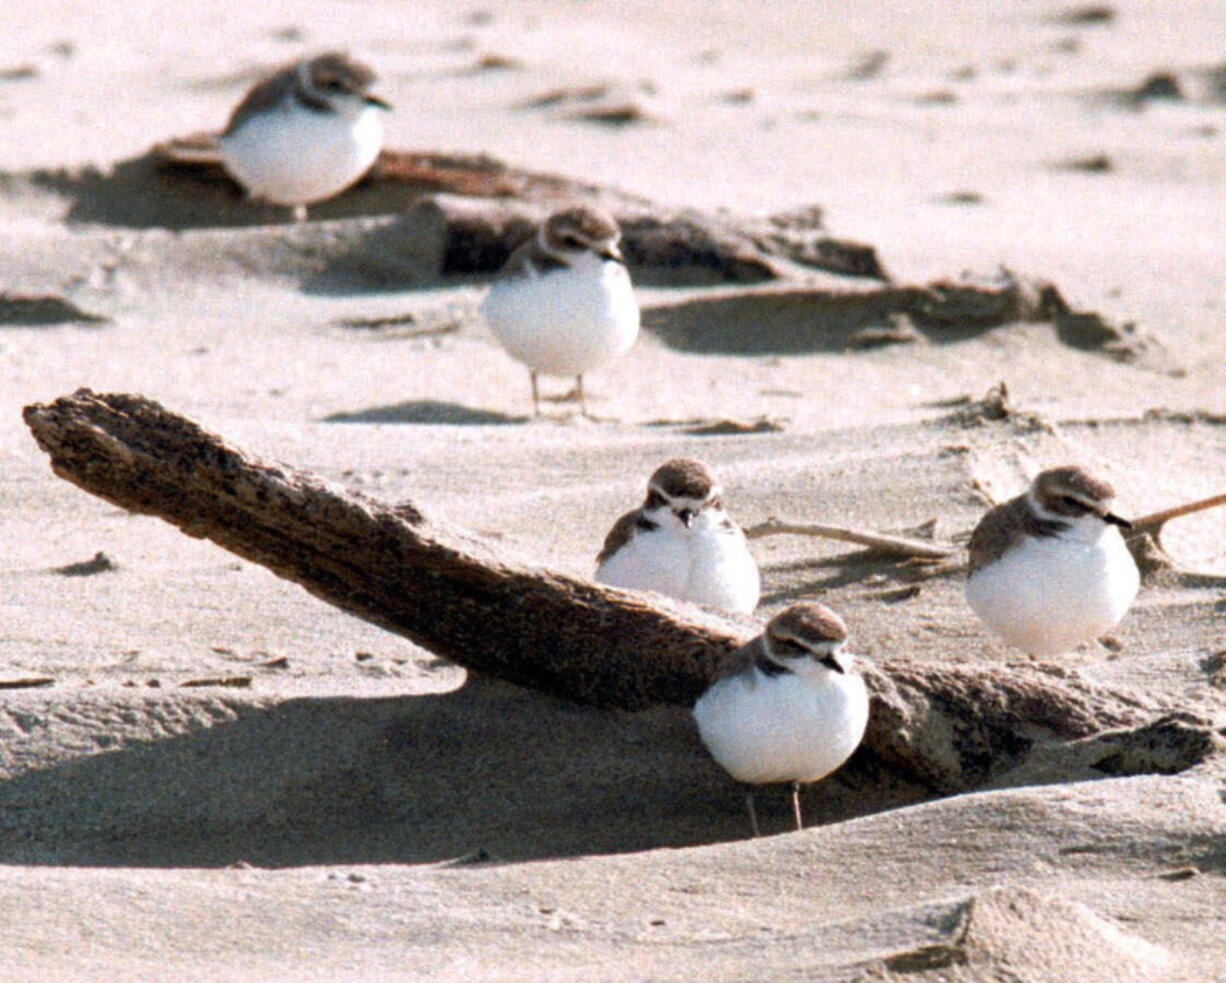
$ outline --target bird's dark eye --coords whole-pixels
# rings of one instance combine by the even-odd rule
[[[802,658],[809,656],[809,650],[802,645],[790,639],[775,639],[774,646],[778,654],[788,657],[795,658]]]
[[[334,92],[339,92],[343,88],[340,81],[335,77],[325,77],[320,80],[318,84],[323,89]]]
[[[1088,511],[1088,507],[1081,501],[1071,496],[1061,496],[1060,500],[1063,505],[1072,510],[1081,512]]]
[[[562,237],[561,241],[564,246],[569,249],[579,250],[585,248],[585,244],[578,238],[572,235],[567,235]]]

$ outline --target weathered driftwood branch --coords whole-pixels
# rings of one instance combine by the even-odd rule
[[[1209,509],[1226,505],[1226,493],[1169,508],[1143,516],[1132,523],[1134,534],[1150,533],[1158,537],[1166,523],[1174,519]]]
[[[796,535],[823,538],[860,545],[886,555],[904,558],[939,561],[953,557],[962,551],[957,546],[818,523],[800,523],[782,520],[773,516],[744,530],[747,537],[753,539],[776,535]],[[1153,542],[1160,545],[1159,537],[1165,524],[1171,520],[1220,506],[1226,505],[1226,493],[1149,514],[1133,521],[1130,537],[1135,554],[1139,547],[1135,540],[1145,534],[1153,537]]]
[[[746,536],[751,539],[775,535],[799,535],[826,538],[865,546],[876,551],[893,556],[934,560],[945,559],[959,552],[957,547],[897,536],[860,531],[826,524],[785,522],[774,517],[745,529]]]
[[[872,245],[833,237],[822,226],[820,208],[813,207],[763,218],[667,208],[641,196],[561,175],[526,170],[484,155],[385,149],[365,178],[343,194],[310,208],[315,220],[395,215],[410,220],[404,238],[419,246],[427,235],[437,259],[432,274],[496,273],[509,254],[559,201],[598,200],[622,223],[623,248],[639,282],[685,283],[762,282],[788,277],[804,267],[877,280],[888,277]],[[159,144],[147,153],[118,163],[109,171],[32,171],[31,180],[74,198],[73,217],[123,226],[184,228],[268,223],[271,213],[246,201],[222,167],[214,134],[198,133]],[[412,226],[426,220],[432,223],[424,234],[412,236]],[[396,248],[398,244],[380,241],[378,249]],[[276,220],[289,221],[282,208]]]
[[[399,634],[470,669],[580,702],[629,710],[663,703],[687,706],[702,692],[726,655],[757,629],[698,609],[508,562],[479,540],[429,521],[412,503],[386,503],[245,452],[142,396],[81,391],[48,404],[27,407],[23,416],[58,475],[125,509],[161,517],[191,536],[204,537],[297,583],[329,603]],[[1126,696],[1028,669],[1003,670],[910,664],[865,669],[874,699],[865,748],[906,777],[947,792],[995,781],[1041,751],[1046,761],[1067,745],[1079,748],[1070,768],[1083,769],[1093,755],[1085,746],[1103,729],[1135,727],[1153,716],[1148,708]],[[1164,756],[1160,767],[1191,766],[1216,745],[1207,728],[1184,724],[1169,741],[1182,751]],[[1102,753],[1117,760],[1131,730],[1114,733]],[[1132,770],[1146,770],[1148,730],[1138,751],[1127,759]]]
[[[186,419],[138,396],[81,392],[48,405],[28,407],[24,416],[58,475],[128,510],[160,516],[193,537],[205,538],[296,583],[343,610],[398,633],[463,666],[585,703],[633,710],[659,703],[689,703],[699,695],[716,659],[753,632],[753,625],[737,624],[559,574],[505,563],[480,541],[430,521],[410,503],[385,503],[294,469],[248,455]]]
[[[1200,573],[1179,568],[1163,548],[1161,536],[1167,522],[1185,516],[1226,504],[1226,494],[1212,497],[1164,509],[1133,520],[1132,529],[1126,539],[1126,543],[1141,573],[1143,584],[1165,583],[1196,587],[1218,587],[1226,585],[1226,577],[1210,573]]]

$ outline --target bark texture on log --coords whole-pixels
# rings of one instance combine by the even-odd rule
[[[855,277],[884,279],[888,276],[873,246],[832,236],[822,226],[820,208],[813,207],[762,218],[666,207],[641,196],[570,177],[519,168],[485,155],[385,149],[364,179],[336,197],[310,206],[311,218],[330,220],[387,217],[431,220],[429,252],[440,260],[425,273],[432,276],[496,272],[510,253],[551,209],[577,200],[599,202],[622,223],[624,249],[638,283],[752,283],[770,281],[814,269]],[[70,217],[75,221],[134,228],[210,228],[291,223],[289,209],[253,205],[223,169],[214,133],[198,133],[168,141],[106,169],[42,169],[29,172],[26,179],[71,200]],[[420,241],[409,226],[403,236]],[[306,230],[293,229],[296,239]]]
[[[80,392],[25,409],[24,418],[59,476],[127,510],[161,517],[191,536],[202,537],[267,568],[347,612],[391,630],[467,668],[581,703],[630,711],[664,703],[689,707],[715,676],[723,659],[758,630],[755,624],[509,562],[473,537],[430,521],[415,505],[386,503],[297,470],[247,454],[194,423],[141,396]],[[1033,669],[956,667],[926,664],[894,663],[863,670],[874,700],[864,749],[907,778],[946,793],[975,788],[1016,768],[1038,751],[1059,757],[1061,747],[1077,745],[1076,767],[1094,766],[1094,749],[1083,746],[1100,732],[1116,728],[1102,754],[1117,762],[1128,734],[1155,716],[1140,700]],[[1152,770],[1180,770],[1215,752],[1221,743],[1206,726],[1184,725],[1193,739],[1180,740]],[[1150,770],[1144,752],[1127,759],[1138,771]]]
[[[295,469],[249,455],[189,420],[137,395],[99,395],[83,390],[49,405],[28,407],[24,416],[59,476],[130,511],[159,516],[193,537],[205,538],[292,581],[339,608],[399,634],[463,666],[583,703],[632,710],[662,703],[690,704],[702,691],[716,659],[755,633],[751,622],[744,625],[661,604],[564,575],[505,563],[475,539],[427,520],[411,503],[386,503]]]

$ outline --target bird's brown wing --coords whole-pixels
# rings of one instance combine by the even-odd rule
[[[723,679],[742,674],[755,664],[766,658],[762,646],[762,636],[760,635],[721,659],[714,676],[711,680],[711,686]]]
[[[221,136],[227,136],[235,131],[254,115],[269,111],[284,99],[294,86],[294,74],[297,67],[291,66],[277,72],[255,85],[233,111]]]
[[[642,518],[642,509],[635,509],[621,516],[614,524],[607,535],[601,550],[597,557],[597,566],[602,565],[615,553],[628,543],[642,523],[648,521]]]
[[[518,246],[511,254],[495,278],[499,280],[517,277],[540,275],[554,270],[566,268],[566,264],[540,249],[534,234]]]
[[[997,559],[1015,547],[1028,535],[1043,538],[1051,537],[1068,527],[1068,523],[1036,516],[1023,496],[1019,496],[989,510],[974,530],[968,545],[969,557],[968,574],[973,574],[985,565]]]

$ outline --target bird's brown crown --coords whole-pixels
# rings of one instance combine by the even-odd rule
[[[766,631],[771,638],[796,642],[808,648],[819,645],[839,644],[847,640],[847,628],[842,619],[825,605],[810,602],[793,605],[778,614],[768,623]]]
[[[614,242],[619,238],[620,232],[616,220],[603,209],[596,206],[583,204],[567,207],[554,212],[546,219],[543,228],[544,236],[550,245],[565,249],[579,249]]]
[[[715,480],[703,463],[693,459],[677,458],[665,462],[653,473],[649,481],[649,490],[654,489],[671,499],[684,498],[702,501],[710,495],[716,486]]]
[[[315,56],[308,61],[306,71],[312,86],[324,92],[342,92],[354,94],[362,93],[376,81],[376,74],[369,66],[350,57],[344,53],[336,51],[328,51]]]
[[[1034,498],[1043,508],[1055,514],[1076,516],[1088,512],[1102,513],[1115,494],[1111,485],[1089,474],[1085,469],[1075,466],[1066,466],[1043,471],[1034,480],[1031,487]]]

